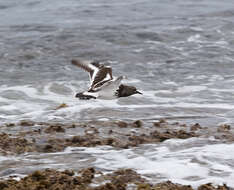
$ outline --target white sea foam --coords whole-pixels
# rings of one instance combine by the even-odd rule
[[[208,88],[205,86],[182,86],[184,87],[179,87],[177,90],[177,92],[184,93],[198,92],[199,91],[205,90]]]
[[[8,160],[8,158],[4,156],[0,156],[0,162],[7,160]]]
[[[178,86],[178,84],[176,82],[172,81],[167,81],[163,82],[165,85],[174,86]]]
[[[191,184],[195,187],[201,184],[211,182],[215,184],[220,184],[225,183],[230,186],[234,187],[233,179],[234,175],[233,171],[234,167],[234,152],[232,151],[234,148],[234,144],[214,144],[206,145],[204,139],[197,139],[182,140],[171,140],[161,144],[162,145],[145,145],[140,148],[123,150],[115,150],[109,147],[92,148],[82,149],[74,149],[73,152],[76,151],[90,154],[96,158],[94,165],[99,168],[107,170],[114,170],[122,168],[131,168],[144,175],[155,177],[158,176],[158,179],[153,179],[154,182],[158,182],[164,180],[170,180],[177,183],[186,184]]]
[[[190,75],[185,78],[187,79],[192,79],[197,80],[206,79],[209,77],[206,75]]]
[[[186,40],[189,42],[201,42],[199,39],[201,38],[200,34],[196,34],[191,36]]]
[[[92,148],[80,147],[76,148],[72,147],[68,147],[64,152],[51,153],[31,155],[30,153],[16,157],[0,157],[0,161],[12,160],[24,163],[26,163],[25,168],[32,170],[38,169],[36,167],[45,168],[66,169],[72,166],[78,166],[84,162],[96,167],[105,171],[113,171],[122,168],[131,168],[150,179],[152,182],[157,183],[161,181],[170,180],[176,183],[189,184],[196,187],[202,184],[211,182],[215,184],[219,184],[226,183],[229,187],[234,187],[233,179],[234,159],[234,151],[233,153],[234,144],[221,144],[216,140],[212,139],[194,138],[184,140],[174,139],[168,140],[160,144],[144,145],[136,148],[117,150],[109,146],[104,146]],[[67,162],[67,157],[72,158]],[[16,175],[22,175],[22,173],[16,173]],[[79,157],[79,155],[86,155],[84,156]]]
[[[50,83],[47,85],[35,88],[35,87],[29,85],[21,86],[1,86],[0,91],[2,104],[0,104],[0,122],[13,122],[24,119],[39,120],[47,121],[48,120],[55,121],[76,120],[82,117],[82,111],[85,110],[106,109],[107,114],[111,108],[111,110],[122,110],[124,111],[129,110],[140,109],[171,108],[177,107],[182,109],[186,108],[204,108],[215,109],[220,108],[229,110],[234,109],[234,104],[226,102],[226,100],[215,102],[217,101],[211,102],[212,100],[204,97],[200,97],[198,92],[201,92],[209,90],[209,92],[218,93],[228,92],[232,93],[233,89],[224,89],[212,88],[207,85],[199,85],[181,86],[179,83],[170,80],[163,82],[168,88],[153,90],[143,91],[143,95],[136,95],[130,99],[132,101],[126,101],[125,104],[121,103],[124,99],[106,100],[98,100],[98,99],[86,101],[82,101],[74,97],[75,93],[80,91],[77,86],[81,86],[79,83],[71,82]],[[64,93],[60,91],[57,93],[54,87],[58,84],[63,88],[68,90]],[[56,109],[61,103],[65,103],[69,106],[61,109]],[[139,83],[139,80],[133,79],[126,81],[129,83]],[[104,113],[102,118],[100,114],[98,119],[106,119],[106,118]],[[212,76],[212,79],[219,80],[218,76]]]
[[[138,53],[143,52],[145,50],[142,48],[138,48],[140,49],[134,49],[133,52]]]
[[[221,45],[225,46],[229,44],[227,41],[221,40],[220,41],[216,41],[215,44],[219,45],[223,46]]]
[[[90,147],[68,147],[62,152],[38,154],[39,153],[29,153],[14,157],[0,157],[0,165],[13,162],[18,164],[13,165],[9,164],[8,169],[14,168],[12,175],[23,176],[25,171],[33,171],[39,168],[50,168],[59,169],[78,168],[83,164],[96,167],[104,171],[109,171],[108,172],[123,168],[130,168],[135,170],[147,178],[153,183],[157,183],[162,181],[169,180],[176,183],[191,185],[195,188],[201,184],[207,183],[222,184],[224,183],[231,187],[234,187],[234,181],[233,183],[234,173],[233,174],[234,166],[234,144],[224,144],[213,138],[191,138],[186,140],[175,139],[171,139],[159,144],[154,144],[142,145],[139,147],[128,149],[116,149],[110,146]],[[10,174],[6,175],[1,177],[6,177]]]
[[[32,118],[36,118],[42,116],[55,117],[59,115],[73,113],[78,113],[83,109],[103,107],[107,106],[108,107],[116,107],[117,105],[116,100],[110,101],[107,100],[103,101],[96,100],[84,101],[80,101],[76,98],[74,98],[75,91],[76,91],[74,87],[69,87],[73,93],[69,95],[58,94],[51,91],[50,88],[52,84],[45,86],[41,91],[33,87],[29,86],[16,86],[12,87],[3,86],[0,90],[0,92],[8,91],[10,90],[14,92],[22,92],[26,94],[26,98],[24,97],[17,97],[13,99],[7,99],[7,97],[3,98],[8,104],[0,106],[0,111],[16,111],[10,114],[4,116],[9,119],[11,118],[14,119],[23,119],[28,117]],[[69,107],[57,110],[55,108],[61,104],[62,103],[66,103]]]
[[[27,176],[25,175],[18,174],[13,176],[11,175],[7,175],[2,178],[3,179],[9,178],[9,176],[12,180],[13,179],[17,181],[21,181],[19,180],[23,178]],[[1,178],[0,177],[0,179],[1,179]]]

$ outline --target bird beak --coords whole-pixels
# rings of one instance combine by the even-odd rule
[[[135,92],[138,94],[144,95],[140,92],[138,91]]]

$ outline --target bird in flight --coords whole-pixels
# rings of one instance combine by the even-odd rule
[[[89,74],[90,81],[90,85],[87,91],[85,92],[77,93],[76,96],[80,99],[86,99],[97,98],[110,99],[118,97],[124,97],[129,96],[135,94],[142,94],[141,92],[137,91],[137,90],[134,86],[130,86],[121,84],[121,82],[124,77],[122,76],[115,78],[112,76],[112,68],[101,63],[97,61],[83,61],[76,59],[74,59],[70,62],[74,65],[88,72]]]

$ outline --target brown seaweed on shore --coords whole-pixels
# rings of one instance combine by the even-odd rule
[[[229,132],[231,130],[231,126],[226,124],[222,124],[224,125],[220,125],[217,130],[217,132]]]
[[[134,171],[130,169],[124,169],[116,171],[106,175],[98,173],[94,168],[87,168],[80,171],[75,175],[75,172],[71,170],[59,171],[51,169],[47,169],[40,171],[36,171],[29,175],[23,178],[18,181],[13,179],[8,179],[0,181],[0,189],[3,190],[69,190],[128,190],[128,185],[132,185],[131,190],[194,190],[190,185],[182,185],[173,183],[170,181],[163,182],[153,185],[149,183],[138,174]],[[224,185],[216,187],[211,184],[205,184],[198,187],[198,190],[230,190],[230,188],[224,184]],[[96,179],[97,179],[100,178],[98,184]],[[100,179],[101,175],[101,181]]]
[[[69,146],[84,147],[92,147],[100,145],[107,145],[119,148],[127,148],[131,146],[137,146],[141,144],[150,143],[156,143],[164,141],[168,139],[175,138],[185,139],[188,138],[198,136],[193,132],[189,133],[183,130],[168,130],[164,132],[160,132],[156,130],[154,131],[148,135],[143,134],[141,135],[128,135],[124,137],[126,138],[119,139],[119,137],[110,137],[104,138],[98,135],[88,134],[81,136],[74,136],[70,138],[64,139],[59,138],[61,139],[52,138],[54,139],[49,139],[48,142],[50,148],[43,149],[42,152],[49,152],[60,151],[64,148]]]
[[[62,126],[58,124],[59,125],[51,125],[43,131],[46,133],[54,133],[52,132],[64,133],[65,131],[65,130]]]
[[[135,136],[137,135],[133,135],[129,137],[129,141],[128,145],[132,146],[136,146],[140,144],[151,143],[163,142],[164,141],[173,138],[185,139],[193,137],[197,137],[198,135],[193,132],[187,132],[183,130],[167,130],[163,132],[161,132],[157,130],[156,130],[152,132],[148,135],[144,135],[146,134]]]
[[[1,154],[13,153],[17,154],[27,152],[52,152],[63,151],[65,148],[70,146],[75,147],[92,147],[102,145],[107,145],[119,148],[127,148],[141,145],[139,144],[154,143],[159,143],[172,138],[185,139],[193,137],[208,137],[212,136],[218,139],[231,142],[234,141],[234,136],[232,128],[228,125],[224,125],[210,128],[202,127],[197,123],[190,126],[178,123],[169,124],[166,120],[162,119],[157,122],[149,123],[141,120],[131,121],[123,121],[119,120],[109,121],[90,121],[83,123],[72,123],[68,124],[64,123],[58,123],[36,122],[28,120],[22,120],[16,123],[5,124],[1,131],[5,131],[0,134],[0,146]],[[8,133],[9,126],[14,132],[13,134]]]
[[[33,144],[34,143],[30,142],[24,138],[12,137],[9,135],[5,133],[1,133],[0,136],[0,147],[5,153],[6,154],[8,152],[13,152],[18,154],[20,153],[29,152],[33,151]]]
[[[28,120],[21,120],[19,123],[19,125],[24,126],[31,126],[35,125],[35,122]]]
[[[65,103],[63,103],[61,104],[54,109],[57,110],[68,107],[69,106]]]
[[[193,190],[193,188],[189,185],[185,185],[175,184],[170,181],[166,181],[166,182],[159,183],[153,186],[150,186],[150,184],[139,184],[137,190]]]

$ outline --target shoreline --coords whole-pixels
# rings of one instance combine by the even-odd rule
[[[19,180],[12,179],[4,180],[0,180],[0,190],[9,190],[22,189],[33,190],[37,189],[46,190],[61,190],[65,189],[76,190],[194,190],[191,185],[183,185],[174,183],[170,181],[165,181],[160,183],[154,184],[150,183],[140,175],[133,170],[129,169],[123,169],[112,172],[108,174],[104,174],[95,170],[94,168],[86,168],[78,172],[75,172],[71,170],[60,171],[51,169],[47,169],[40,171],[36,171],[25,177]],[[216,186],[209,183],[203,184],[198,187],[197,190],[230,190],[232,189],[225,184]]]
[[[80,122],[67,124],[61,123],[37,122],[26,120],[22,120],[15,123],[7,123],[1,126],[0,137],[0,155],[5,156],[14,156],[30,153],[54,153],[61,152],[70,147],[90,147],[109,146],[119,150],[129,149],[146,144],[160,144],[170,139],[181,139],[200,138],[207,139],[212,138],[220,142],[227,144],[234,142],[234,132],[232,126],[225,124],[220,126],[206,127],[196,123],[192,125],[188,125],[177,122],[169,123],[166,119],[161,119],[156,122],[143,122],[143,120],[129,121],[121,120]],[[60,189],[68,186],[70,189],[81,189],[81,186],[72,183],[75,179],[76,175],[71,175],[72,170],[67,170],[62,172],[58,170],[49,169],[43,170],[39,169],[38,171],[27,172],[27,176],[17,181],[12,181],[12,177],[0,180],[0,187],[4,187],[3,190],[10,190],[20,186],[29,185],[27,189],[33,188],[56,189],[49,182],[41,181],[41,178],[35,180],[35,174],[46,176],[55,175],[56,177],[55,181]],[[119,189],[138,190],[153,190],[158,189],[167,190],[171,189],[180,190],[193,190],[192,186],[182,185],[166,181],[152,185],[152,181],[146,181],[143,176],[128,168],[123,168],[122,171],[130,171],[131,174],[134,173],[134,185],[130,188],[132,181],[124,183],[120,181],[118,185],[112,178],[106,184],[105,180],[101,181],[94,187],[90,187],[91,182],[86,184],[82,184],[82,189],[95,190]],[[217,186],[209,184],[203,184],[198,187],[198,190],[226,190],[231,189],[224,184],[221,186]],[[101,171],[97,171],[94,167],[95,175],[106,176]],[[60,180],[61,175],[66,178],[65,182],[61,184]],[[127,178],[125,173],[118,178]],[[118,171],[110,170],[113,175]],[[85,166],[83,166],[85,171],[90,169]],[[42,184],[46,183],[46,188]],[[77,175],[80,173],[76,171]],[[67,171],[70,175],[66,174]]]
[[[121,148],[126,149],[132,147],[136,147],[142,144],[151,144],[164,142],[165,140],[172,139],[186,139],[194,137],[211,138],[227,143],[234,142],[234,131],[230,125],[226,124],[218,126],[209,127],[202,126],[198,123],[191,125],[187,125],[179,122],[169,123],[164,119],[160,119],[159,121],[150,123],[139,120],[128,122],[123,120],[101,121],[93,121],[87,122],[66,124],[62,123],[36,122],[28,120],[24,120],[14,123],[7,123],[1,126],[0,131],[0,153],[5,155],[18,154],[29,152],[34,152],[49,153],[62,151],[68,147],[93,147],[105,145],[111,146],[117,148]]]

